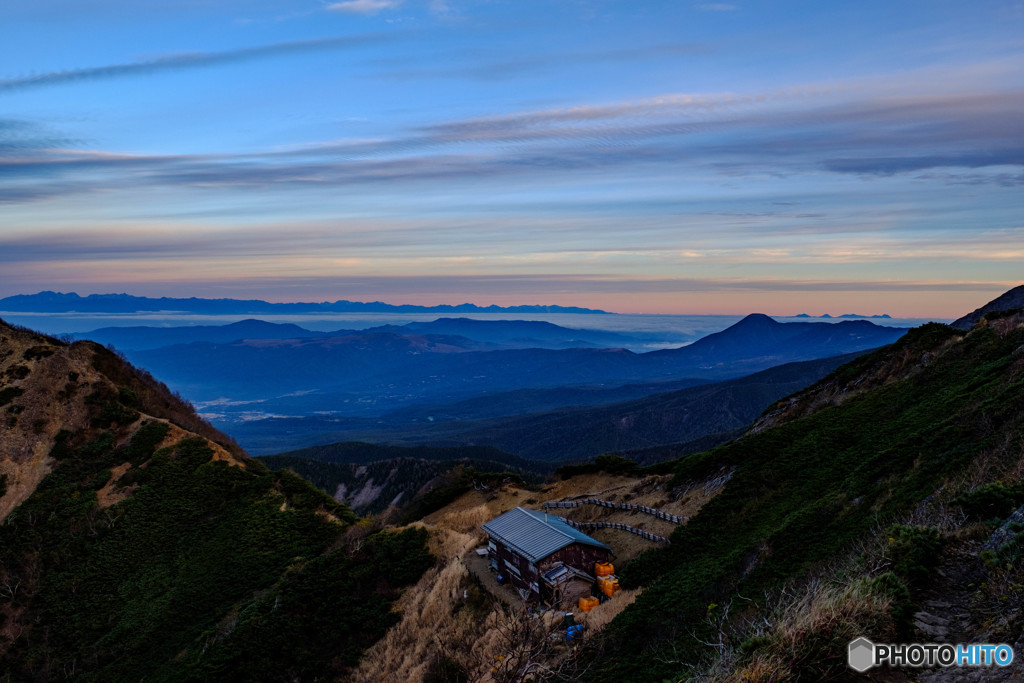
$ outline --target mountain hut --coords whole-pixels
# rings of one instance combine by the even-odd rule
[[[491,567],[502,577],[506,578],[525,600],[553,602],[563,599],[575,601],[582,590],[588,590],[595,579],[591,573],[596,562],[606,562],[613,553],[609,547],[574,528],[556,515],[516,507],[482,526],[489,536],[488,551]]]

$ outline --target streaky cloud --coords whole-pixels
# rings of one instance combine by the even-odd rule
[[[50,72],[0,80],[0,93],[41,87],[65,85],[78,82],[145,75],[167,71],[222,65],[272,57],[325,50],[337,50],[384,42],[395,38],[384,34],[362,34],[276,43],[219,52],[191,52],[169,55],[150,60]]]
[[[667,278],[649,279],[552,273],[525,275],[417,275],[371,276],[347,275],[297,276],[292,273],[279,275],[227,276],[220,278],[189,278],[190,285],[203,289],[235,283],[242,284],[247,292],[257,291],[261,286],[273,289],[286,282],[291,291],[316,288],[325,291],[344,291],[349,298],[403,296],[411,292],[426,292],[460,294],[473,293],[475,297],[502,295],[514,290],[518,296],[542,296],[554,293],[623,294],[691,294],[721,292],[800,292],[923,293],[961,293],[965,291],[1003,291],[1017,283],[1013,281],[896,280],[882,279],[843,280],[768,278]],[[65,283],[103,283],[104,287],[115,288],[139,284],[139,280],[122,281],[108,267],[99,269],[88,263],[79,270],[71,263],[67,264]],[[175,278],[162,271],[152,271],[142,282],[174,282]],[[12,267],[18,268],[28,264],[16,263]],[[26,276],[33,272],[29,269],[24,269]]]
[[[375,14],[383,10],[396,8],[402,4],[402,0],[345,0],[327,5],[326,9],[332,11],[361,14]]]
[[[1000,149],[978,153],[973,153],[895,157],[871,157],[855,159],[835,159],[826,161],[824,165],[828,170],[844,173],[853,173],[887,175],[933,168],[946,167],[980,168],[993,166],[1014,165],[1024,165],[1024,147]]]
[[[68,147],[76,142],[70,139],[50,134],[44,127],[32,121],[26,120],[0,117],[0,158],[20,155],[58,147]]]
[[[983,173],[927,176],[940,182],[1019,186],[1019,168],[1024,165],[1024,92],[1013,90],[1001,92],[929,94],[847,93],[840,87],[832,98],[824,89],[811,86],[763,93],[703,95],[668,95],[618,103],[512,113],[501,116],[455,120],[414,127],[385,139],[329,142],[295,149],[231,155],[122,155],[55,149],[26,149],[0,159],[0,177],[27,184],[42,179],[87,177],[95,186],[260,187],[299,185],[324,188],[375,184],[553,174],[659,164],[729,176],[828,172],[841,175],[878,176],[929,172],[933,169],[988,169]],[[45,198],[47,193],[26,186],[0,198],[9,202]],[[21,124],[7,124],[13,132],[22,128]],[[5,139],[0,121],[0,148]]]
[[[536,53],[514,59],[503,58],[489,61],[480,59],[484,55],[472,54],[448,55],[449,60],[457,62],[456,65],[410,68],[388,71],[372,77],[377,78],[381,76],[399,81],[426,78],[468,78],[487,82],[505,79],[520,75],[533,73],[538,69],[580,63],[591,65],[606,62],[618,63],[637,62],[675,57],[705,55],[714,51],[709,44],[688,42],[659,44],[627,49],[612,49],[599,51],[564,53]]]
[[[1024,187],[1024,172],[1016,173],[1008,172],[983,174],[979,173],[945,173],[933,172],[919,175],[923,179],[936,180],[950,184],[969,185],[994,185],[1007,188],[1016,187]]]

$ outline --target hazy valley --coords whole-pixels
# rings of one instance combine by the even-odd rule
[[[633,449],[690,441],[742,428],[771,402],[823,376],[850,353],[857,353],[894,341],[908,329],[862,320],[778,322],[764,315],[753,315],[684,345],[645,351],[628,350],[665,345],[675,332],[567,328],[544,321],[445,318],[352,330],[314,331],[296,325],[249,320],[223,325],[110,327],[72,335],[112,346],[196,405],[202,415],[233,436],[251,453],[266,454],[337,441],[363,440],[378,443],[446,445],[492,445],[532,459],[563,460],[593,456],[609,450]],[[590,443],[579,443],[574,434],[590,432]],[[792,363],[792,367],[755,376],[751,374]],[[604,405],[603,411],[579,410]]]

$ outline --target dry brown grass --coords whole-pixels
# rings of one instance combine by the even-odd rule
[[[195,437],[194,433],[185,430],[165,419],[156,418],[146,415],[145,418],[151,421],[158,421],[168,425],[168,430],[166,435],[162,442],[157,446],[157,450],[165,447],[174,445],[185,439]],[[244,463],[238,458],[221,445],[212,441],[208,441],[208,445],[211,449],[213,453],[211,460],[216,461],[225,461],[230,465],[245,469]],[[130,437],[124,441],[129,441]]]
[[[779,618],[765,636],[769,642],[753,656],[750,673],[745,667],[736,672],[741,680],[779,680],[779,676],[765,678],[763,674],[773,672],[786,675],[792,672],[794,665],[826,661],[829,657],[839,660],[841,671],[845,670],[845,649],[849,642],[868,632],[878,637],[895,637],[896,633],[890,612],[891,599],[869,591],[863,581],[845,586],[824,586],[809,584],[803,596],[785,607]],[[763,672],[760,679],[751,677],[755,671]]]
[[[118,488],[117,484],[120,479],[131,467],[131,463],[126,462],[111,469],[111,476],[107,483],[96,493],[98,505],[101,509],[109,507],[129,497],[134,492],[135,487]]]
[[[610,494],[623,493],[630,491],[640,481],[636,477],[620,476],[599,472],[577,475],[565,480],[560,480],[543,487],[540,492],[534,494],[538,501],[557,500],[565,497],[586,496],[606,496]]]
[[[892,642],[897,638],[898,626],[892,611],[893,602],[884,585],[870,580],[887,572],[892,566],[891,547],[881,529],[877,529],[829,566],[823,567],[814,575],[789,584],[773,594],[765,596],[765,603],[755,606],[745,598],[736,597],[724,610],[725,618],[718,621],[716,642],[704,643],[717,651],[713,661],[702,667],[687,667],[687,680],[710,682],[738,681],[759,682],[798,680],[848,680],[850,672],[846,665],[846,647],[850,641],[860,636],[867,636],[879,642]],[[950,534],[965,530],[962,516],[952,514],[941,505],[920,506],[901,521],[907,524],[927,524]],[[907,680],[900,671],[898,676],[879,678],[888,681]],[[741,655],[740,648],[746,640],[749,654]],[[731,606],[739,616],[728,617]]]
[[[718,644],[718,653],[713,663],[702,671],[691,672],[690,680],[707,683],[740,681],[758,683],[794,680],[844,680],[849,674],[846,664],[846,649],[849,642],[866,634],[885,640],[896,638],[896,628],[890,613],[891,599],[869,591],[866,582],[858,581],[845,585],[826,584],[822,581],[812,579],[796,592],[784,591],[778,598],[775,606],[758,624],[743,635],[759,645],[748,658],[741,658],[736,648],[737,642],[723,633]]]
[[[352,681],[421,681],[435,660],[437,653],[436,636],[447,637],[460,630],[452,610],[459,602],[468,586],[468,572],[462,559],[463,555],[476,545],[476,536],[444,528],[432,528],[420,522],[413,525],[430,528],[429,549],[439,560],[438,565],[427,571],[415,585],[406,590],[394,607],[402,614],[401,620],[379,641],[365,653],[359,667],[350,675]]]
[[[452,612],[465,587],[468,573],[459,558],[453,558],[428,571],[417,584],[406,591],[396,606],[403,613],[400,622],[390,629],[385,636],[366,652],[359,666],[351,675],[350,680],[370,683],[385,681],[422,681],[437,657],[437,637],[464,636],[464,631]]]
[[[705,480],[697,481],[678,489],[669,489],[670,475],[650,476],[639,479],[606,475],[587,475],[560,482],[541,494],[540,501],[567,500],[594,497],[613,502],[637,504],[655,508],[671,514],[692,517],[710,500],[722,490],[731,476],[731,470],[724,470]],[[552,510],[556,514],[580,522],[602,521],[622,523],[668,538],[678,525],[638,511],[630,511],[590,505],[584,505],[577,508]],[[622,567],[642,552],[659,544],[621,530],[609,529],[598,529],[586,533],[613,548],[617,569]],[[559,493],[564,494],[557,498],[553,496]]]
[[[0,521],[31,495],[41,480],[53,469],[54,461],[49,457],[57,432],[61,429],[77,431],[88,428],[89,418],[83,398],[97,386],[110,384],[91,367],[91,352],[79,347],[51,346],[43,338],[26,331],[9,328],[0,323],[0,388],[16,388],[24,392],[10,401],[0,412],[0,474],[7,474],[7,493],[0,498]],[[32,348],[46,348],[49,355],[32,353]]]
[[[578,612],[576,616],[579,622],[585,624],[590,636],[598,633],[617,616],[633,603],[642,592],[643,588],[620,590],[613,599],[600,604],[586,613]]]
[[[485,502],[472,507],[462,508],[457,508],[451,511],[442,510],[428,518],[435,527],[476,536],[480,536],[482,525],[497,515]]]
[[[383,681],[419,682],[434,670],[442,659],[455,664],[472,683],[521,680],[524,672],[554,667],[566,652],[561,636],[561,614],[549,613],[542,617],[531,616],[520,609],[508,608],[485,593],[471,579],[460,554],[447,559],[426,573],[416,585],[408,589],[396,605],[402,614],[401,621],[366,652],[358,668],[350,674],[349,680],[360,683],[377,683]],[[434,529],[430,546],[434,552],[470,551],[477,540],[468,534]]]

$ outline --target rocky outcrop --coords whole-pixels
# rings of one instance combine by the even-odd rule
[[[951,323],[952,327],[963,330],[969,330],[988,313],[1024,309],[1024,285],[1020,285],[1006,292],[983,306]]]

